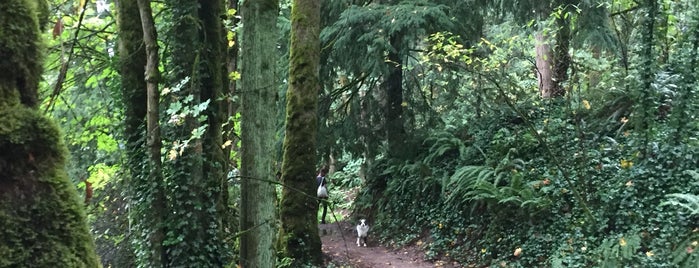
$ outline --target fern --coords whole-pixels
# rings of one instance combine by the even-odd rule
[[[674,250],[672,254],[673,264],[679,267],[699,267],[699,252],[693,252],[699,249],[699,233],[695,231],[679,245],[681,245]],[[671,206],[683,208],[692,215],[699,215],[699,195],[679,193],[665,195],[670,199],[660,204],[662,206]],[[695,176],[697,172],[691,171],[690,175]]]
[[[606,238],[596,250],[599,257],[599,263],[598,267],[607,267],[611,268],[620,267],[625,267],[630,262],[631,262],[640,248],[641,244],[641,236],[635,231],[623,235],[620,237]]]
[[[674,193],[666,195],[670,200],[661,203],[660,206],[664,206],[668,205],[675,206],[686,209],[691,215],[695,215],[699,214],[699,195],[678,193]]]
[[[671,256],[673,261],[673,264],[677,267],[685,268],[694,267],[699,267],[699,252],[694,252],[699,250],[698,242],[699,244],[699,233],[694,232],[691,236],[684,240],[677,249],[673,251]]]
[[[434,135],[427,138],[422,144],[432,144],[429,150],[429,154],[424,158],[423,163],[432,163],[436,160],[445,155],[446,153],[454,151],[458,152],[458,159],[463,161],[463,158],[466,154],[467,149],[465,145],[459,138],[455,137],[452,133],[446,132],[439,132]]]
[[[446,199],[447,203],[463,206],[472,205],[472,211],[476,207],[484,204],[495,205],[510,205],[521,208],[525,208],[532,212],[536,212],[550,206],[553,202],[548,198],[540,195],[538,191],[534,188],[534,184],[522,181],[522,176],[517,174],[513,174],[511,170],[520,169],[524,167],[524,162],[520,160],[504,161],[499,168],[495,168],[484,166],[465,166],[460,168],[452,175],[446,188],[450,190],[450,192]]]

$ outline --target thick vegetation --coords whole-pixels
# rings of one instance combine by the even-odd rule
[[[296,144],[281,143],[316,136],[318,162],[278,176],[304,186],[302,174],[311,174],[321,164],[329,164],[331,201],[340,202],[346,195],[356,197],[353,203],[334,207],[351,208],[355,217],[368,217],[375,233],[387,245],[419,244],[428,259],[448,258],[464,264],[508,267],[696,267],[699,264],[699,98],[697,98],[697,60],[699,51],[699,8],[693,0],[322,0],[320,21],[294,18],[305,23],[320,24],[320,68],[302,62],[290,67],[307,68],[311,76],[289,78],[290,61],[291,1],[259,6],[259,11],[237,12],[237,1],[180,1],[150,2],[160,54],[161,178],[149,175],[153,170],[147,152],[145,86],[142,68],[146,60],[137,19],[139,15],[115,8],[116,1],[52,1],[48,12],[52,30],[46,34],[44,83],[37,79],[41,67],[22,59],[0,60],[3,70],[14,67],[39,86],[39,99],[18,95],[0,83],[0,107],[20,104],[37,107],[54,118],[66,132],[65,142],[71,154],[67,176],[81,190],[104,267],[149,267],[151,263],[227,266],[241,261],[239,235],[283,226],[275,221],[260,220],[239,208],[241,194],[275,205],[265,215],[294,215],[293,208],[315,207],[287,203],[274,194],[241,193],[240,183],[283,184],[273,179],[282,170],[282,151]],[[320,70],[317,132],[284,135],[298,125],[284,125],[286,104],[297,95],[286,94],[293,81],[311,85],[298,91],[312,93],[314,70]],[[269,71],[258,77],[243,77],[245,86],[264,89],[264,97],[234,84],[246,72],[234,69],[254,48],[277,48],[256,56],[265,58],[264,64],[248,55],[248,64]],[[265,33],[246,32],[256,25],[240,25],[240,15],[280,14],[276,23],[279,33],[269,32],[273,18],[265,18]],[[240,136],[264,145],[264,165],[251,155],[242,164],[240,148],[254,150],[254,143],[240,144]],[[317,262],[291,259],[279,244],[277,266]],[[37,54],[37,43],[21,43],[22,51]],[[308,191],[286,184],[282,195]],[[286,161],[313,158],[313,151],[301,157],[290,152]],[[249,40],[249,51],[238,35],[251,39],[264,34],[264,40]],[[241,120],[262,116],[245,126],[241,135]],[[0,113],[4,117],[38,113],[37,112]],[[55,133],[52,127],[40,128],[40,135]],[[241,171],[229,172],[233,163],[240,163]],[[136,1],[117,1],[136,9]],[[153,212],[150,204],[166,204]],[[0,72],[1,79],[18,72]],[[317,108],[304,103],[304,112]]]

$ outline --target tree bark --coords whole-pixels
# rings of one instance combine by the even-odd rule
[[[274,244],[276,233],[275,189],[273,184],[276,180],[273,170],[275,126],[277,92],[276,73],[277,53],[276,49],[277,35],[276,25],[279,8],[277,0],[260,0],[256,1],[245,1],[242,6],[242,19],[245,29],[242,38],[242,52],[244,56],[242,62],[242,89],[240,93],[242,98],[241,129],[242,146],[241,151],[241,205],[240,228],[242,233],[240,237],[240,258],[242,267],[274,267],[276,259]]]
[[[551,98],[554,86],[553,77],[553,57],[551,49],[546,36],[541,32],[537,32],[535,35],[536,45],[535,43],[536,55],[536,72],[539,88],[540,96],[544,98]]]
[[[570,19],[560,15],[561,17],[555,19],[558,27],[556,34],[556,38],[554,48],[551,48],[549,40],[550,36],[544,34],[540,31],[535,34],[536,64],[537,77],[539,85],[540,96],[544,98],[552,98],[565,96],[566,91],[562,84],[569,78],[567,74],[570,64],[571,59],[568,51],[569,49],[571,36]]]
[[[199,0],[201,8],[199,15],[203,23],[204,63],[202,74],[209,77],[202,81],[202,99],[210,101],[206,114],[208,128],[203,138],[204,156],[203,175],[212,194],[211,200],[216,209],[215,221],[216,229],[215,241],[223,243],[224,239],[224,220],[228,216],[227,203],[227,172],[230,168],[223,148],[223,125],[226,121],[227,110],[223,99],[228,83],[226,54],[226,41],[223,23],[221,19],[225,11],[224,0]],[[201,224],[212,224],[204,218]]]
[[[314,164],[317,160],[316,149],[316,142],[318,123],[317,111],[320,88],[319,76],[320,52],[320,0],[293,0],[292,5],[289,74],[289,86],[286,97],[286,120],[283,150],[282,175],[283,188],[280,212],[282,225],[280,237],[285,255],[294,259],[293,267],[299,267],[304,264],[322,265],[321,243],[317,225],[317,212],[316,185]]]
[[[393,36],[389,39],[394,50],[388,52],[388,68],[389,72],[384,82],[384,87],[386,91],[387,102],[385,110],[386,138],[388,145],[388,154],[392,157],[403,159],[408,156],[408,149],[405,142],[406,132],[405,133],[403,114],[403,89],[402,85],[403,71],[403,62],[400,53],[402,46],[402,36]]]
[[[143,41],[145,45],[147,59],[146,64],[145,75],[147,98],[147,134],[146,132],[147,139],[149,172],[148,181],[152,188],[150,191],[150,197],[144,200],[151,200],[152,204],[148,210],[149,230],[149,262],[151,267],[163,267],[167,262],[166,251],[163,244],[165,238],[164,217],[167,213],[165,203],[165,189],[162,175],[161,150],[162,145],[160,133],[159,118],[159,94],[158,85],[160,76],[159,69],[159,58],[157,40],[157,34],[150,4],[150,0],[138,0],[138,5],[143,32]]]
[[[150,205],[135,200],[146,200],[143,195],[150,192],[148,165],[143,164],[148,162],[146,147],[146,130],[147,96],[145,76],[145,69],[147,58],[143,38],[143,29],[137,0],[123,0],[117,2],[117,23],[119,34],[119,45],[121,88],[125,119],[124,135],[126,139],[126,166],[128,170],[128,193],[130,202],[129,217],[132,235],[130,239],[136,247],[134,251],[136,258],[133,262],[146,266],[152,264],[151,244],[142,241],[148,241],[150,232],[149,216],[142,214],[150,211]],[[158,267],[157,263],[152,267]]]

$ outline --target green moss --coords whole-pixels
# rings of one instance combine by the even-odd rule
[[[46,12],[46,3],[41,0],[4,0],[0,8],[0,72],[0,267],[100,267],[94,248],[94,243],[88,230],[83,209],[75,188],[68,179],[64,167],[67,152],[58,129],[51,121],[35,109],[37,97],[36,91],[41,71],[39,28],[38,15]]]
[[[0,267],[99,267],[99,262],[95,254],[93,241],[86,224],[83,210],[75,189],[68,179],[63,168],[65,160],[66,151],[57,128],[52,122],[33,109],[17,106],[12,108],[0,107],[0,227],[0,242]]]
[[[0,84],[9,86],[18,90],[23,104],[33,106],[37,106],[37,90],[42,71],[41,60],[41,44],[39,36],[39,20],[37,16],[37,9],[46,9],[45,3],[40,5],[41,0],[4,0],[0,10],[0,60]],[[46,13],[44,10],[39,12]]]

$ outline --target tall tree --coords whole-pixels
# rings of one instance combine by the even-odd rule
[[[591,1],[556,0],[552,1],[526,0],[505,0],[490,2],[503,13],[513,14],[515,19],[522,23],[529,23],[532,19],[542,22],[549,18],[553,19],[552,27],[541,26],[535,30],[534,36],[536,41],[535,47],[536,55],[536,76],[538,80],[540,96],[546,98],[563,96],[567,93],[563,84],[568,78],[568,73],[571,62],[569,51],[573,38],[576,34],[583,40],[595,35],[593,47],[605,47],[614,42],[609,30],[608,19],[608,12],[604,5]],[[572,30],[577,29],[575,34]]]
[[[378,84],[380,87],[366,89],[370,94],[360,94],[367,98],[379,98],[376,103],[381,105],[381,127],[361,134],[366,144],[377,144],[369,140],[375,139],[377,130],[381,132],[380,138],[387,143],[387,155],[398,158],[404,158],[413,153],[410,146],[405,146],[405,142],[410,139],[405,128],[406,116],[403,111],[407,105],[406,90],[407,81],[403,75],[412,53],[420,49],[422,39],[436,31],[452,31],[463,35],[464,40],[480,32],[480,22],[469,24],[470,28],[455,18],[465,15],[454,13],[456,10],[463,11],[464,2],[456,1],[427,2],[423,1],[365,1],[363,4],[352,4],[342,10],[340,15],[325,28],[321,34],[323,41],[332,49],[324,62],[328,63],[325,73],[340,73],[359,82],[352,82],[342,88],[357,90],[357,86],[364,86]],[[473,13],[469,13],[467,17],[479,17]],[[365,130],[366,126],[356,129]],[[354,92],[352,96],[361,96]]]
[[[171,105],[181,108],[168,127],[168,137],[174,141],[168,157],[166,179],[171,187],[167,188],[170,207],[168,230],[168,266],[203,267],[219,267],[226,263],[230,254],[223,239],[224,235],[222,221],[225,212],[223,201],[225,185],[226,163],[222,148],[221,127],[223,119],[222,99],[225,88],[225,46],[222,21],[223,15],[223,1],[213,0],[172,0],[167,2],[173,24],[170,29],[169,73],[172,84],[178,85],[180,90],[172,95]]]
[[[48,11],[46,1],[8,0],[3,2],[0,12],[0,80],[0,157],[0,241],[0,267],[98,267],[99,263],[94,248],[94,242],[87,228],[84,211],[73,184],[69,180],[65,170],[67,152],[59,130],[53,122],[37,110],[37,89],[42,72],[42,56],[40,28],[44,29]]]
[[[403,109],[409,105],[405,96],[407,82],[404,73],[412,53],[419,50],[425,37],[438,31],[453,31],[463,33],[466,40],[480,31],[480,25],[474,23],[474,29],[466,30],[456,20],[451,7],[444,4],[424,1],[368,1],[363,5],[351,5],[343,11],[333,23],[325,28],[321,34],[325,47],[333,47],[328,56],[326,68],[343,72],[356,81],[348,84],[345,88],[365,86],[369,89],[355,88],[352,95],[365,97],[356,107],[360,109],[370,107],[378,108],[380,112],[362,111],[357,128],[360,139],[367,161],[371,161],[381,151],[371,148],[385,142],[388,146],[384,152],[388,157],[398,159],[407,159],[417,152],[414,146],[408,146],[410,135],[405,125],[406,117]],[[366,182],[371,193],[365,196],[372,198],[366,203],[375,204],[374,200],[380,199],[389,179],[386,176],[369,176]],[[366,94],[355,94],[361,90],[366,90]],[[452,4],[463,5],[459,0]]]
[[[143,42],[145,45],[147,58],[146,63],[145,75],[147,98],[146,105],[147,109],[146,120],[146,140],[148,151],[148,177],[151,195],[145,200],[151,200],[148,202],[140,202],[139,206],[145,203],[151,203],[148,211],[150,223],[148,224],[150,228],[148,243],[150,245],[149,256],[151,267],[160,267],[167,262],[163,243],[165,238],[165,225],[164,218],[167,213],[165,203],[165,189],[162,172],[161,153],[162,142],[161,140],[159,120],[159,94],[158,85],[160,76],[159,67],[159,51],[157,41],[157,35],[153,18],[150,0],[137,0],[143,32]]]
[[[279,11],[279,4],[277,0],[260,0],[256,1],[245,1],[242,5],[241,11],[244,28],[242,39],[242,54],[241,73],[241,87],[240,91],[242,107],[241,137],[242,141],[241,156],[241,190],[240,229],[242,233],[240,239],[240,260],[242,267],[274,267],[276,258],[274,246],[276,231],[275,187],[273,183],[276,179],[273,170],[274,151],[275,122],[277,94],[276,71],[276,52],[277,33],[276,24]]]
[[[157,52],[157,46],[153,47],[154,40],[148,40],[149,46],[145,44],[144,37],[155,38],[155,32],[152,37],[149,29],[144,31],[144,26],[152,27],[152,16],[150,10],[150,1],[144,2],[136,0],[117,1],[118,14],[119,44],[121,86],[122,98],[125,115],[125,127],[127,166],[129,170],[130,180],[128,184],[131,203],[130,218],[133,222],[132,228],[135,235],[132,242],[137,257],[136,264],[142,267],[162,267],[165,261],[163,218],[165,214],[164,193],[160,168],[160,139],[157,124],[157,109],[148,105],[149,90],[157,89],[157,74],[149,69],[147,84],[145,68],[153,64],[158,65]],[[147,53],[146,49],[156,49]],[[147,146],[151,150],[144,150]]]
[[[322,265],[321,245],[317,225],[317,213],[318,203],[315,197],[314,167],[311,163],[316,163],[317,110],[320,87],[319,79],[320,47],[319,35],[320,29],[320,0],[315,0],[292,0],[290,53],[289,66],[289,86],[286,97],[286,128],[283,146],[282,179],[283,185],[280,216],[282,225],[281,232],[281,242],[285,255],[294,258],[293,266],[299,266],[310,263],[317,265]]]

